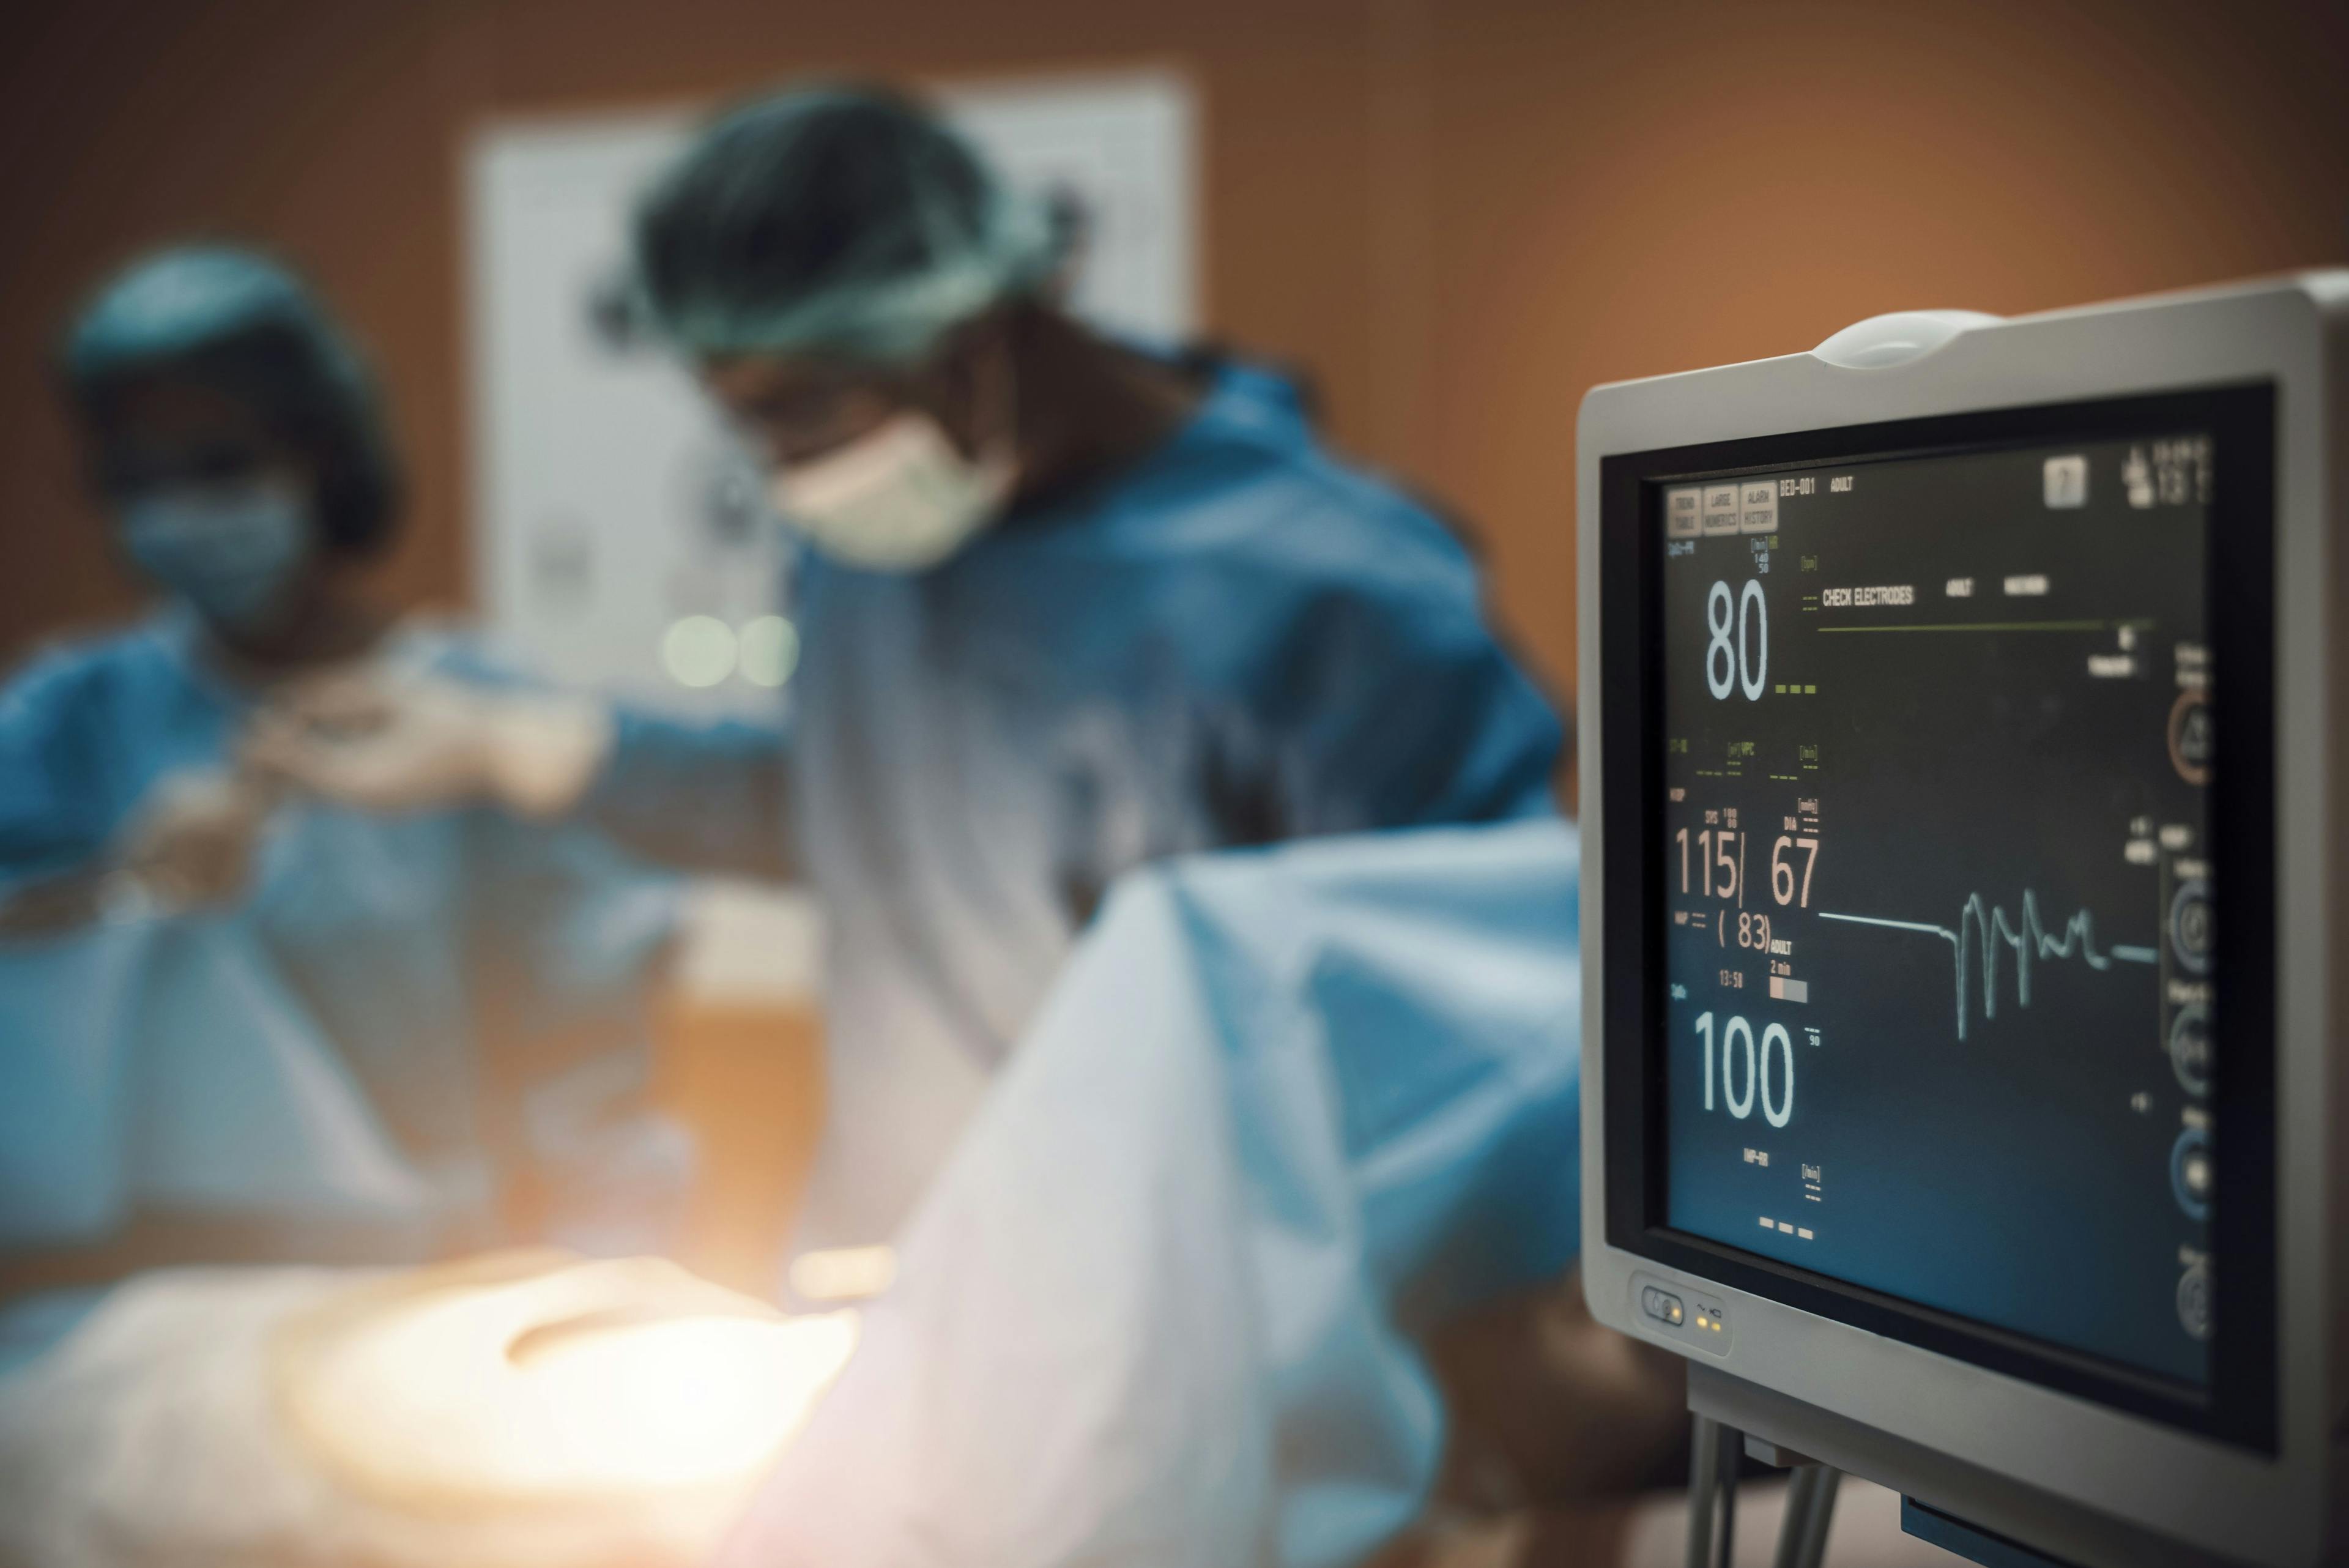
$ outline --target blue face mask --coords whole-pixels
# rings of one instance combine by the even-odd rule
[[[229,487],[194,487],[160,491],[129,503],[121,515],[121,537],[128,555],[143,572],[184,598],[206,619],[229,628],[251,628],[280,607],[286,591],[307,561],[313,535],[307,509],[298,493],[278,484],[254,483]]]

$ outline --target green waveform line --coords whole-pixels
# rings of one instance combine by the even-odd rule
[[[1979,892],[1970,895],[1961,910],[1960,927],[1953,929],[1930,923],[1822,912],[1823,919],[1935,935],[1952,944],[1956,981],[1956,1033],[1961,1043],[1968,1036],[1968,969],[1979,939],[1983,1018],[1995,1017],[2000,945],[2014,951],[2019,1005],[2029,1007],[2033,961],[2064,960],[2077,956],[2094,971],[2107,971],[2115,961],[2150,964],[2158,961],[2156,949],[2139,946],[2116,946],[2106,955],[2095,950],[2093,915],[2084,908],[2066,922],[2060,936],[2048,935],[2040,919],[2033,891],[2024,889],[2020,927],[2010,925],[2002,909],[1988,905]]]

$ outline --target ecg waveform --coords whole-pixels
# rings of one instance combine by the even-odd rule
[[[2003,909],[1988,905],[1980,892],[1970,895],[1962,908],[1959,926],[1955,929],[1927,923],[1855,915],[1821,912],[1823,919],[1935,935],[1951,943],[1954,954],[1957,1038],[1962,1042],[1967,1036],[1970,966],[1978,949],[1984,1019],[1996,1016],[1998,971],[2001,946],[2013,950],[2016,959],[2016,981],[2019,1006],[2030,1007],[2032,968],[2036,961],[2079,959],[2094,971],[2107,971],[2115,961],[2153,964],[2158,958],[2153,948],[2116,945],[2105,954],[2095,950],[2092,913],[2083,909],[2070,918],[2058,936],[2049,936],[2042,923],[2033,891],[2023,890],[2020,926],[2011,925]]]

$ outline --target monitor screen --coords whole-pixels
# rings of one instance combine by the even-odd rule
[[[2213,1023],[2230,1001],[2216,966],[2214,664],[2208,582],[2218,465],[2249,460],[2189,420],[2100,438],[1940,450],[1647,482],[1650,546],[1660,554],[1651,724],[1662,803],[1651,817],[1649,919],[1662,921],[1657,1012],[1662,1220],[1672,1230],[2186,1386],[2209,1382],[2213,1314]]]

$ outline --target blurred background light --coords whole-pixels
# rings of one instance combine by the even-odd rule
[[[668,627],[662,639],[661,652],[664,669],[681,686],[697,689],[717,686],[735,671],[739,652],[736,633],[725,622],[709,614],[682,617]]]
[[[798,662],[800,639],[792,623],[778,614],[755,618],[740,627],[737,643],[737,662],[742,678],[755,686],[779,688],[787,681]]]

